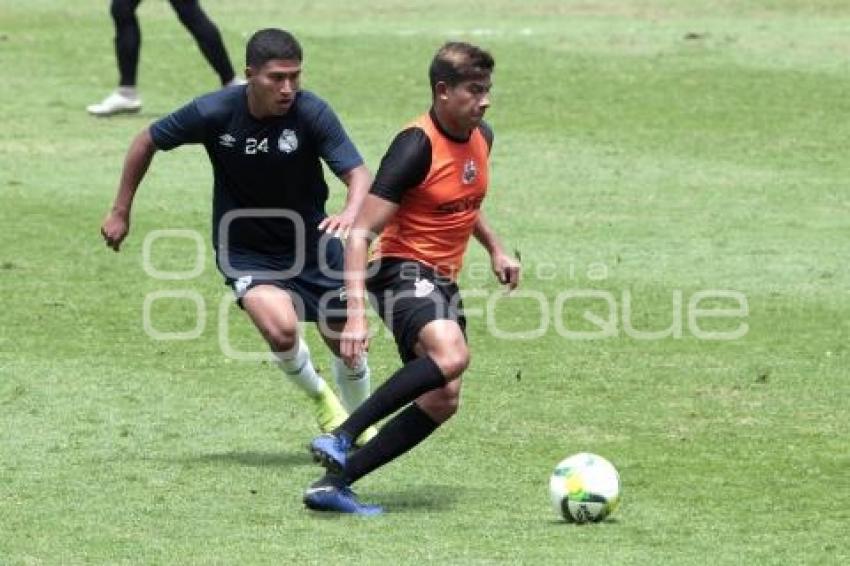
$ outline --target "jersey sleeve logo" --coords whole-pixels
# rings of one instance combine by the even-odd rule
[[[298,147],[298,140],[295,131],[288,129],[284,129],[281,134],[278,140],[278,147],[281,152],[288,154],[294,152]]]
[[[463,170],[462,179],[463,184],[469,185],[477,178],[478,170],[474,160],[470,158],[465,162]]]

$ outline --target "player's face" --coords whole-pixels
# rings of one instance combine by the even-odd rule
[[[251,96],[264,115],[273,116],[280,116],[286,114],[294,103],[297,92],[300,88],[301,62],[296,60],[282,60],[277,59],[268,61],[258,69],[249,67],[246,72],[251,88]]]
[[[490,104],[490,92],[492,85],[490,77],[485,77],[461,82],[455,86],[448,86],[445,90],[445,108],[458,128],[465,131],[471,131],[480,124]]]

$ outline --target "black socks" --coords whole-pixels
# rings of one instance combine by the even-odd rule
[[[408,363],[400,369],[372,393],[349,417],[335,432],[347,434],[351,439],[356,438],[367,428],[411,402],[424,393],[446,385],[446,381],[440,369],[430,357],[425,356],[414,360]]]
[[[374,470],[408,451],[433,433],[441,424],[436,422],[413,402],[406,408],[400,412],[381,428],[378,435],[364,446],[349,456],[345,469],[345,478],[348,483],[352,483]]]

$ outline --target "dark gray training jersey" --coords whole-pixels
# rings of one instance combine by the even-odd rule
[[[317,225],[326,215],[325,208],[328,192],[320,160],[324,161],[336,175],[343,175],[364,162],[331,107],[323,100],[309,91],[300,91],[287,115],[258,120],[248,112],[246,86],[226,88],[200,97],[151,125],[150,132],[157,149],[168,150],[183,144],[202,143],[205,147],[214,171],[213,219],[213,242],[217,249],[226,244],[229,250],[288,255],[294,253],[296,245],[294,215],[304,220],[305,242],[309,256],[319,235]],[[223,219],[228,226],[219,236]]]

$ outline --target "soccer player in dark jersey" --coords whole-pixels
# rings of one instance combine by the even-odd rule
[[[343,284],[343,247],[339,238],[348,232],[373,178],[331,107],[314,93],[299,89],[303,50],[290,32],[269,28],[255,33],[246,46],[247,83],[201,96],[137,134],[128,152],[114,204],[100,228],[106,243],[117,252],[129,229],[130,211],[134,196],[156,151],[194,143],[204,144],[214,173],[212,238],[218,267],[243,308],[271,348],[285,374],[314,400],[320,430],[333,430],[348,414],[326,382],[316,373],[304,341],[298,336],[298,319],[319,322],[320,333],[335,356],[331,365],[347,410],[353,410],[369,393],[369,372],[365,359],[346,365],[340,357],[338,336],[345,319]],[[329,216],[324,212],[328,193],[320,159],[349,187],[346,204],[341,213]],[[365,441],[376,432],[370,428],[360,440]]]
[[[143,105],[137,90],[137,73],[141,42],[141,32],[136,13],[141,0],[112,0],[110,10],[115,29],[115,51],[120,75],[118,88],[100,102],[87,106],[87,110],[90,114],[98,116],[110,116],[116,114],[138,112]],[[170,0],[171,5],[181,22],[194,38],[201,52],[218,76],[222,86],[241,83],[241,79],[237,78],[219,30],[202,9],[198,0]]]
[[[433,107],[397,135],[384,156],[370,192],[356,219],[346,246],[346,280],[348,318],[341,341],[343,359],[354,366],[366,352],[368,332],[364,311],[366,290],[394,335],[404,365],[384,383],[333,432],[315,438],[309,448],[329,472],[305,491],[304,504],[314,510],[372,515],[382,512],[380,506],[361,504],[349,485],[419,444],[457,411],[462,375],[470,360],[457,281],[467,243],[472,235],[489,251],[492,269],[499,280],[513,290],[520,278],[520,264],[507,254],[480,210],[488,185],[488,158],[494,135],[482,118],[490,104],[489,95],[494,61],[487,52],[467,43],[451,42],[439,49],[429,67]],[[350,455],[351,442],[365,429],[397,411],[375,438]],[[373,261],[367,272],[368,249],[373,236],[380,234],[373,251]]]

